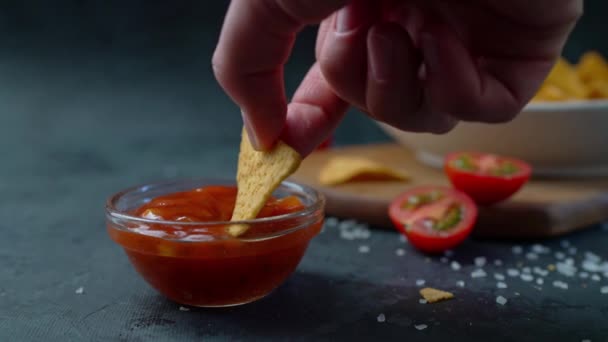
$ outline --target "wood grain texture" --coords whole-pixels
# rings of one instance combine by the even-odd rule
[[[295,181],[310,185],[322,192],[327,198],[326,214],[339,217],[356,219],[383,228],[391,228],[387,213],[387,208],[391,200],[400,193],[414,186],[425,185],[449,185],[449,181],[444,176],[442,170],[431,168],[418,162],[410,151],[396,144],[380,144],[378,145],[352,146],[315,152],[304,160],[299,170],[290,178]],[[534,179],[530,182],[510,200],[496,206],[481,208],[478,223],[475,230],[477,236],[500,238],[542,238],[562,235],[608,219],[608,177],[599,179]],[[336,155],[352,155],[368,157],[387,165],[404,171],[411,175],[411,182],[389,181],[366,182],[346,184],[329,187],[320,185],[317,180],[319,171],[329,158]]]

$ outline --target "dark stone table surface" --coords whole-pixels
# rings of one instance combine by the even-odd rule
[[[180,32],[189,31],[196,21],[180,6],[183,21],[166,14],[166,20],[139,21],[89,9],[87,13],[104,13],[114,19],[104,30],[96,31],[94,18],[76,16],[82,25],[65,24],[66,10],[60,6],[37,8],[34,18],[48,18],[39,24],[22,12],[31,1],[3,4],[0,64],[0,341],[122,341],[297,340],[576,341],[608,341],[608,295],[600,292],[608,283],[607,273],[581,279],[581,261],[591,252],[608,259],[608,230],[599,225],[560,239],[533,242],[469,241],[447,259],[429,258],[414,251],[396,232],[371,229],[370,239],[344,240],[337,225],[328,225],[312,243],[296,273],[269,297],[249,305],[226,309],[192,309],[185,311],[156,293],[135,273],[121,249],[107,237],[102,209],[107,196],[128,186],[154,180],[179,177],[232,175],[235,171],[240,119],[236,108],[214,83],[208,62],[221,20],[218,12],[193,11],[215,29],[185,35],[166,30],[167,23],[180,22]],[[353,111],[337,132],[338,144],[361,143],[387,140],[375,125],[360,114]],[[455,292],[456,299],[438,304],[420,304],[417,281]],[[535,266],[544,269],[563,253],[572,258],[578,273],[572,278],[555,271],[545,276],[533,272]],[[299,53],[288,67],[287,86],[292,91],[313,54]],[[486,257],[486,277],[472,278],[475,257]],[[533,273],[533,281],[507,276],[507,268],[524,272],[528,266]],[[507,289],[498,289],[494,273],[506,275]],[[101,1],[63,1],[58,4],[97,4],[102,9]],[[551,252],[525,256],[527,252],[546,248]],[[523,254],[513,254],[514,242],[523,247]],[[568,283],[568,290],[554,286],[555,280]],[[167,12],[160,2],[152,2],[159,13]],[[145,2],[135,2],[127,7],[133,12]],[[463,266],[457,272],[449,266],[452,260]],[[507,299],[505,306],[495,303],[499,294]],[[143,33],[136,29],[145,25],[149,30]],[[312,39],[302,42],[310,49]],[[406,255],[395,254],[400,247]],[[463,279],[465,287],[455,285]],[[382,313],[386,321],[377,321]]]

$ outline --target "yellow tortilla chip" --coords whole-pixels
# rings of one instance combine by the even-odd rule
[[[584,99],[587,97],[588,91],[583,82],[579,78],[575,69],[568,61],[561,57],[560,57],[554,66],[546,79],[544,84],[551,84],[558,87],[572,97],[579,99]]]
[[[279,185],[299,167],[302,159],[298,152],[282,142],[278,142],[271,151],[256,151],[251,145],[245,130],[243,129],[238,163],[237,178],[238,189],[235,207],[231,221],[249,220],[255,218]],[[228,227],[228,232],[233,236],[239,236],[247,230],[249,226],[242,224],[233,224]]]
[[[608,98],[608,80],[595,80],[588,84],[590,90],[589,95],[590,98],[595,99],[599,99]]]
[[[379,180],[399,180],[403,181],[409,178],[407,174],[398,170],[392,169],[377,162],[363,157],[345,156],[340,156],[331,158],[321,170],[319,176],[319,182],[324,185],[336,185],[349,182]]]
[[[421,296],[429,303],[433,303],[437,302],[454,298],[454,296],[452,293],[432,288],[424,288],[420,290],[420,292]]]
[[[543,84],[534,97],[531,101],[564,101],[572,98],[560,88],[552,84]]]
[[[576,66],[576,70],[579,77],[582,81],[588,84],[597,81],[603,81],[608,82],[608,63],[598,52],[594,51],[589,51],[584,54],[580,59],[578,65]]]

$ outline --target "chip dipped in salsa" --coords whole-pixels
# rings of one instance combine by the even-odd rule
[[[323,217],[322,205],[312,209],[295,195],[287,195],[280,198],[271,197],[260,212],[256,220],[248,221],[249,229],[240,237],[232,237],[227,231],[236,200],[237,190],[235,186],[211,185],[157,196],[130,211],[121,221],[109,219],[108,231],[113,240],[122,246],[136,269],[153,287],[169,298],[179,303],[196,306],[227,306],[247,303],[265,296],[282,283],[294,271],[304,254],[310,240],[320,231]]]

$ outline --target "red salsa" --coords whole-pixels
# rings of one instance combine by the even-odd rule
[[[283,220],[266,222],[262,221],[252,224],[247,232],[237,238],[231,237],[226,231],[226,225],[205,224],[205,222],[229,221],[233,211],[237,192],[236,187],[220,186],[209,186],[157,197],[134,211],[132,215],[153,220],[180,222],[175,224],[134,222],[128,229],[120,229],[110,226],[109,231],[112,238],[123,247],[138,272],[155,288],[169,298],[179,303],[197,306],[223,306],[241,304],[261,298],[277,287],[295,270],[305,251],[311,238],[321,230],[321,219],[313,221],[297,215]],[[301,211],[304,207],[298,197],[291,196],[283,198],[271,198],[260,213],[257,218],[277,216]]]

